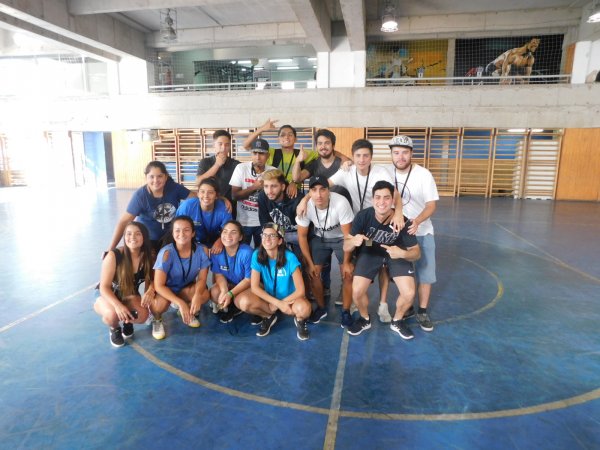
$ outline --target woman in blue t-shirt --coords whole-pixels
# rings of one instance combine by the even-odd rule
[[[278,224],[272,223],[263,224],[261,245],[254,253],[252,258],[251,291],[258,298],[250,298],[247,305],[240,305],[243,311],[263,317],[257,336],[265,336],[269,334],[271,327],[277,322],[279,313],[294,316],[297,332],[297,336],[301,341],[310,338],[305,320],[311,315],[311,305],[305,297],[305,287],[303,282],[300,263],[295,255],[290,251],[286,249],[284,230]]]
[[[154,313],[155,319],[153,323],[152,332],[154,338],[162,340],[165,336],[164,326],[161,317],[171,304],[175,304],[178,308],[183,321],[187,325],[194,328],[200,327],[200,323],[196,317],[202,305],[208,301],[209,293],[206,283],[210,263],[206,248],[201,245],[196,245],[194,238],[195,233],[193,220],[187,216],[180,216],[173,219],[172,236],[173,242],[163,247],[158,254],[155,264],[154,284],[157,295],[157,302],[160,306],[158,313]]]
[[[151,161],[146,167],[144,171],[146,179],[146,184],[135,191],[127,207],[126,211],[119,220],[116,226],[108,250],[116,247],[120,240],[127,223],[134,220],[143,223],[148,229],[154,250],[159,251],[161,238],[168,233],[177,208],[181,200],[196,196],[182,185],[172,179],[163,163],[159,161]]]
[[[196,198],[190,198],[183,201],[177,209],[176,216],[185,215],[190,216],[194,222],[196,234],[195,238],[197,243],[201,243],[210,249],[210,254],[217,254],[222,252],[223,248],[223,244],[220,238],[220,233],[225,223],[233,218],[223,200],[219,199],[219,189],[218,184],[215,178],[210,177],[201,181],[198,187],[198,194]]]
[[[241,312],[240,304],[244,305],[249,302],[249,297],[258,300],[250,290],[251,264],[253,250],[249,245],[242,243],[244,237],[242,225],[238,221],[230,220],[224,226],[219,240],[224,247],[224,251],[218,254],[211,254],[212,273],[214,274],[215,282],[210,291],[212,301],[217,305],[220,310],[227,310],[220,315],[220,322],[225,323],[230,322],[234,316]]]
[[[132,337],[134,332],[133,323],[144,323],[148,316],[148,309],[155,295],[152,285],[152,251],[147,228],[142,223],[131,222],[126,225],[123,235],[124,246],[113,249],[105,254],[102,264],[100,280],[96,291],[97,297],[93,308],[102,318],[103,322],[110,327],[110,342],[115,347],[121,347],[125,344],[124,339]],[[146,284],[144,296],[140,297],[139,288],[142,283]],[[122,329],[119,322],[123,323]]]

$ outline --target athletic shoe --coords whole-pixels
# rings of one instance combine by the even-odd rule
[[[309,319],[308,318],[308,322],[314,324],[318,324],[321,320],[327,316],[327,310],[324,308],[317,307],[312,313]]]
[[[263,319],[262,317],[257,315],[253,315],[251,319],[250,324],[254,326],[261,325]]]
[[[114,328],[116,329],[110,328],[110,329],[109,333],[111,345],[118,348],[119,347],[123,347],[125,344],[124,337],[123,339],[121,327]]]
[[[387,303],[382,303],[379,305],[378,312],[379,320],[383,323],[389,323],[393,320],[392,319],[391,315],[390,315]]]
[[[420,325],[421,329],[428,332],[433,330],[433,324],[430,318],[427,313],[417,313],[416,316],[417,323]]]
[[[201,325],[200,321],[194,316],[193,315],[191,319],[187,325],[192,328],[199,328]]]
[[[164,339],[166,335],[162,319],[157,319],[159,320],[154,320],[152,323],[152,335],[154,339],[160,340]]]
[[[402,320],[411,318],[415,316],[415,311],[414,306],[411,305],[408,310],[404,313],[403,318],[404,319]]]
[[[410,328],[406,324],[404,320],[395,320],[391,322],[390,328],[395,332],[399,334],[402,338],[406,340],[413,339],[414,335]]]
[[[353,323],[353,319],[349,311],[350,310],[343,310],[342,312],[341,325],[342,328],[346,328],[350,327]]]
[[[237,308],[232,302],[228,307],[227,311],[221,311],[219,315],[219,319],[221,323],[230,323],[233,319],[236,316],[242,313],[242,311]]]
[[[307,326],[307,320],[299,320],[295,318],[294,317],[294,322],[296,326],[297,330],[297,336],[299,340],[305,340],[309,339],[309,332]]]
[[[370,319],[366,319],[361,316],[360,316],[358,320],[354,321],[352,325],[347,328],[347,332],[351,335],[355,336],[360,334],[365,330],[371,328],[371,323]]]
[[[266,318],[263,318],[261,322],[259,331],[256,334],[257,336],[262,337],[266,336],[269,334],[270,330],[275,323],[277,322],[278,318],[277,313],[273,313],[272,315]]]
[[[134,333],[134,328],[133,323],[129,322],[125,322],[127,323],[124,323],[122,329],[122,333],[124,338],[127,339],[132,337]]]

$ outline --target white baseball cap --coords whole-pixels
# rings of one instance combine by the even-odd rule
[[[413,142],[411,138],[407,136],[403,135],[400,135],[393,137],[389,143],[389,147],[391,148],[396,146],[407,147],[413,149]]]

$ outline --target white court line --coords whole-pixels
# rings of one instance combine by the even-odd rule
[[[343,328],[343,336],[340,348],[340,355],[336,372],[335,382],[330,407],[328,419],[327,428],[323,449],[326,450],[331,450],[335,448],[339,417],[340,415],[341,399],[343,387],[344,375],[347,358],[349,341],[348,333]]]
[[[95,283],[74,293],[64,298],[46,306],[23,317],[4,326],[0,328],[0,334],[8,330],[21,323],[39,315],[48,310],[60,304],[65,302],[78,295],[94,287],[98,283]]]

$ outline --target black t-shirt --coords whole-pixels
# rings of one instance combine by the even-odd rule
[[[298,192],[298,195],[292,199],[286,196],[284,198],[281,202],[276,202],[269,199],[266,195],[264,191],[260,191],[258,197],[259,219],[261,226],[269,222],[275,223],[283,227],[286,232],[297,231],[296,216],[296,208],[305,195],[301,192]]]
[[[405,250],[418,244],[416,236],[408,234],[408,228],[411,222],[405,218],[405,226],[400,233],[396,233],[389,224],[385,225],[379,222],[375,216],[375,211],[372,206],[361,211],[356,215],[352,224],[351,235],[363,234],[373,241],[372,246],[367,246],[366,242],[360,247],[360,251],[370,255],[385,257],[387,253],[385,249],[381,247],[381,244],[392,246],[397,246]]]
[[[232,196],[231,187],[229,183],[235,168],[240,162],[240,161],[231,158],[227,158],[225,164],[219,168],[215,177],[219,185],[220,195],[225,197],[231,201],[233,201]],[[202,159],[199,163],[197,171],[197,175],[202,175],[208,171],[216,163],[216,156],[211,156]]]
[[[342,161],[340,157],[336,156],[333,163],[330,167],[325,167],[322,163],[321,157],[316,159],[307,164],[307,165],[303,168],[309,172],[310,176],[322,176],[328,179],[334,175],[341,167]],[[347,189],[342,186],[335,185],[330,188],[330,192],[335,192],[344,196],[348,201],[352,208],[352,200],[350,194]]]

